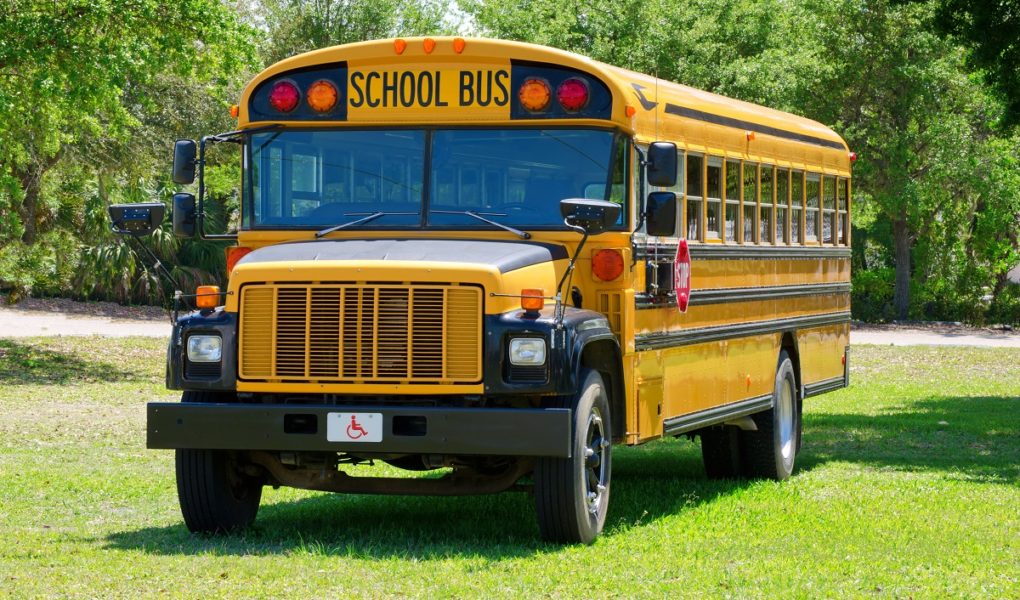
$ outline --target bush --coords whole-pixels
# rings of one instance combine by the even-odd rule
[[[895,271],[891,268],[881,268],[872,270],[858,270],[853,272],[852,277],[851,305],[852,317],[856,320],[871,322],[887,322],[895,319],[895,312],[893,303],[894,291]]]

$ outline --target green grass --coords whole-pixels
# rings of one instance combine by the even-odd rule
[[[177,506],[171,452],[144,450],[144,402],[177,397],[163,389],[163,344],[151,339],[51,338],[0,342],[0,596],[136,597],[541,596],[564,597],[614,596],[847,597],[1020,597],[1020,351],[1004,349],[854,347],[851,388],[808,400],[804,425],[805,440],[795,476],[785,483],[704,480],[697,443],[674,439],[616,451],[611,508],[606,533],[592,546],[558,546],[539,542],[531,499],[523,493],[457,498],[343,496],[267,488],[255,528],[238,537],[195,537],[182,526]]]

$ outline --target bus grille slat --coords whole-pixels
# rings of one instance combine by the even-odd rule
[[[454,285],[417,286],[397,283],[384,285],[321,284],[309,285],[268,284],[244,286],[241,302],[239,358],[241,379],[362,383],[385,382],[410,383],[475,383],[481,379],[481,338],[482,296],[480,288]]]

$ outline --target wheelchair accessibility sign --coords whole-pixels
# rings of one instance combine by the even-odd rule
[[[383,419],[381,413],[327,413],[327,440],[331,442],[381,442],[383,435]]]

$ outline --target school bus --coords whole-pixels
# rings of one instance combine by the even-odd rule
[[[700,437],[706,474],[712,478],[790,476],[801,441],[803,399],[848,385],[851,166],[854,156],[839,136],[818,122],[643,75],[552,48],[498,40],[435,37],[380,40],[316,50],[272,65],[248,83],[234,112],[238,130],[175,145],[174,181],[199,184],[197,197],[183,192],[173,199],[177,234],[237,239],[228,252],[229,285],[224,289],[198,289],[198,310],[177,317],[168,351],[167,386],[184,392],[181,403],[152,403],[147,406],[148,448],[175,449],[177,483],[183,518],[191,531],[233,531],[253,523],[264,485],[353,493],[404,494],[478,494],[525,488],[533,493],[541,535],[559,542],[591,542],[603,528],[608,509],[613,445],[635,445],[667,436]],[[204,233],[202,171],[208,144],[239,143],[243,169],[241,218],[235,234]],[[371,460],[413,471],[447,470],[434,477],[362,477],[344,469]],[[116,229],[145,233],[162,218],[137,208],[114,215]]]

